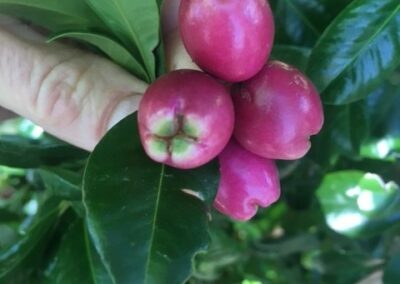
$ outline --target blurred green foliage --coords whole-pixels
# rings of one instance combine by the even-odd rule
[[[282,186],[282,199],[271,207],[260,210],[257,216],[249,222],[235,222],[209,209],[218,178],[212,165],[188,175],[162,168],[148,161],[139,150],[125,142],[135,138],[125,130],[135,118],[130,117],[115,128],[100,144],[88,160],[88,154],[45,134],[41,128],[22,118],[0,123],[0,256],[0,283],[9,284],[32,283],[108,283],[127,284],[130,269],[141,275],[135,283],[172,283],[169,276],[186,277],[192,263],[187,259],[196,254],[191,275],[186,282],[191,284],[212,283],[218,284],[301,283],[342,284],[361,283],[370,277],[374,283],[398,284],[400,279],[400,96],[400,4],[397,0],[270,0],[276,23],[276,42],[272,57],[292,64],[309,74],[321,92],[325,111],[325,125],[321,133],[312,139],[312,151],[300,161],[278,162]],[[135,23],[159,22],[157,1],[109,1],[126,7],[119,11],[98,6],[99,1],[0,0],[0,12],[17,16],[49,29],[59,37],[76,37],[117,62],[133,59],[124,66],[132,74],[148,79],[163,68],[163,54],[156,24],[152,25],[146,38],[124,37],[123,32]],[[136,11],[128,23],[117,20],[128,11]],[[140,154],[133,164],[130,151]],[[147,26],[136,26],[134,32],[146,30]],[[145,265],[132,267],[132,259]],[[123,140],[125,147],[113,152],[113,147],[120,147]],[[129,208],[123,207],[128,200],[134,204]],[[208,230],[209,235],[208,248],[204,236]],[[179,261],[172,267],[167,261]]]

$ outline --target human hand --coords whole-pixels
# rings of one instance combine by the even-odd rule
[[[10,110],[33,121],[55,136],[72,144],[87,150],[92,150],[108,129],[129,114],[137,110],[141,96],[147,88],[147,84],[132,76],[108,60],[74,47],[58,43],[46,44],[44,36],[32,28],[14,19],[0,15],[0,106]],[[166,0],[163,9],[163,28],[167,57],[167,69],[196,68],[185,51],[182,44],[177,27],[177,11],[180,0]]]

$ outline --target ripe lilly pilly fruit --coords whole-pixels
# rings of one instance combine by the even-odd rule
[[[246,80],[255,75],[262,67],[268,58],[272,48],[275,30],[272,12],[267,0],[182,0],[179,13],[179,27],[183,42],[190,56],[203,70],[219,78],[229,82],[236,82]]]
[[[236,86],[233,92],[233,97],[236,118],[234,135],[240,144],[248,150],[265,158],[288,160],[301,158],[307,153],[311,146],[309,139],[311,135],[315,135],[321,130],[324,120],[322,104],[318,92],[308,78],[297,69],[283,62],[275,61],[266,64],[256,76]]]
[[[150,86],[144,95],[139,106],[138,117],[139,129],[141,141],[148,156],[154,160],[177,168],[186,169],[194,168],[203,165],[217,156],[227,144],[232,134],[234,125],[234,113],[232,100],[225,87],[206,74],[198,71],[190,70],[177,70],[169,73],[161,77]]]
[[[217,210],[233,219],[243,221],[248,220],[256,214],[258,206],[263,207],[267,207],[278,200],[280,195],[280,185],[278,172],[274,161],[260,157],[248,151],[242,147],[233,139],[219,156],[220,170],[221,176],[218,190],[214,205]]]

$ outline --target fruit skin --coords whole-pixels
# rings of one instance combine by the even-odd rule
[[[208,75],[202,72],[191,70],[177,70],[162,76],[153,83],[145,93],[139,105],[138,116],[139,131],[142,144],[147,154],[154,160],[177,168],[186,169],[198,167],[210,161],[220,153],[229,141],[233,133],[234,121],[234,108],[230,95],[226,88]]]
[[[273,160],[262,158],[242,148],[233,138],[223,152],[219,155],[220,171],[221,176],[218,190],[216,198],[214,202],[214,207],[222,213],[236,220],[243,221],[249,220],[257,213],[257,206],[266,207],[277,201],[280,196],[280,183],[277,169]]]
[[[259,71],[268,59],[273,44],[274,34],[274,26],[273,15],[267,0],[183,0],[180,5],[179,18],[179,26],[183,42],[194,62],[207,72],[225,81],[236,82],[249,79]]]
[[[266,64],[262,70],[253,78],[235,87],[233,93],[233,98],[236,118],[234,135],[240,144],[249,151],[266,158],[288,160],[301,158],[307,153],[311,146],[309,137],[318,133],[321,129],[324,121],[323,110],[319,94],[309,79],[297,69],[287,64],[277,61],[273,61]]]

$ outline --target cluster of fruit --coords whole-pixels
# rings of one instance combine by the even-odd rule
[[[162,76],[151,85],[145,94],[139,107],[138,118],[141,141],[147,154],[154,160],[177,168],[188,169],[202,165],[219,156],[221,178],[218,191],[214,205],[217,210],[237,220],[247,220],[254,216],[259,206],[267,207],[278,199],[280,194],[279,176],[274,160],[281,159],[288,160],[302,158],[310,148],[309,136],[319,133],[323,123],[323,111],[319,95],[311,82],[297,69],[282,62],[268,60],[273,45],[274,31],[273,15],[267,0],[183,0],[180,5],[179,18],[179,26],[182,39],[187,51],[195,63],[207,73],[191,70],[177,70]]]

